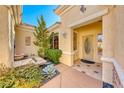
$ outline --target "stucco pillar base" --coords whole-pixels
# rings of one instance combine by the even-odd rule
[[[102,81],[110,84],[113,85],[113,63],[105,60],[103,59],[101,60],[103,61],[102,68]]]
[[[60,62],[66,65],[71,66],[73,65],[73,55],[68,54],[64,54],[64,52],[61,58],[60,57]]]

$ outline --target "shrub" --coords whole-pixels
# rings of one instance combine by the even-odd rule
[[[62,51],[58,49],[46,49],[45,52],[45,56],[51,61],[55,64],[58,64],[59,62],[59,58],[61,57],[62,53]]]
[[[38,66],[33,64],[33,65],[31,64],[29,65],[27,65],[25,66],[12,69],[6,74],[5,75],[0,77],[0,87],[3,88],[18,87],[16,88],[21,87],[23,88],[24,87],[32,87],[37,86],[41,84],[43,79],[44,79],[44,77],[41,72],[41,70]]]

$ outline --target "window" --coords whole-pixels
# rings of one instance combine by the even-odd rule
[[[91,45],[91,41],[90,37],[86,37],[84,44],[85,53],[88,54],[90,54],[92,46]]]
[[[74,40],[73,45],[73,49],[76,50],[77,50],[77,33],[75,32],[73,32],[73,42]]]
[[[59,49],[59,40],[58,33],[57,33],[53,36],[52,41],[52,46],[50,46],[54,49]]]
[[[25,38],[25,44],[26,46],[30,46],[31,44],[31,37],[29,36]]]
[[[59,48],[58,36],[54,36],[54,48],[57,49]]]
[[[98,34],[97,37],[97,45],[98,55],[102,55],[103,45],[102,43],[103,39],[103,35],[102,34]]]

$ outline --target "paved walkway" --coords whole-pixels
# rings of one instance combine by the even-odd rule
[[[76,70],[72,68],[62,64],[57,65],[56,67],[60,72],[61,74],[57,76],[42,86],[40,87],[45,88],[98,88],[102,87],[102,81],[100,81],[91,77],[87,76],[87,75]]]
[[[101,80],[102,80],[102,64],[100,63],[89,64],[82,62],[78,61],[80,62],[73,65],[75,66],[72,66],[72,68],[78,70],[80,72],[84,73],[89,76],[96,79]]]

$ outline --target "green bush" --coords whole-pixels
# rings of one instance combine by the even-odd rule
[[[12,69],[6,74],[0,77],[0,87],[2,88],[6,88],[17,87],[15,88],[22,87],[22,88],[25,87],[23,88],[27,87],[31,88],[32,87],[40,85],[42,81],[44,78],[44,77],[41,72],[41,70],[38,66],[33,64],[33,65],[31,64],[29,65],[27,65],[25,66]]]
[[[59,62],[59,58],[61,57],[62,53],[62,51],[58,49],[46,49],[45,52],[45,56],[51,61],[55,64],[58,64]]]

